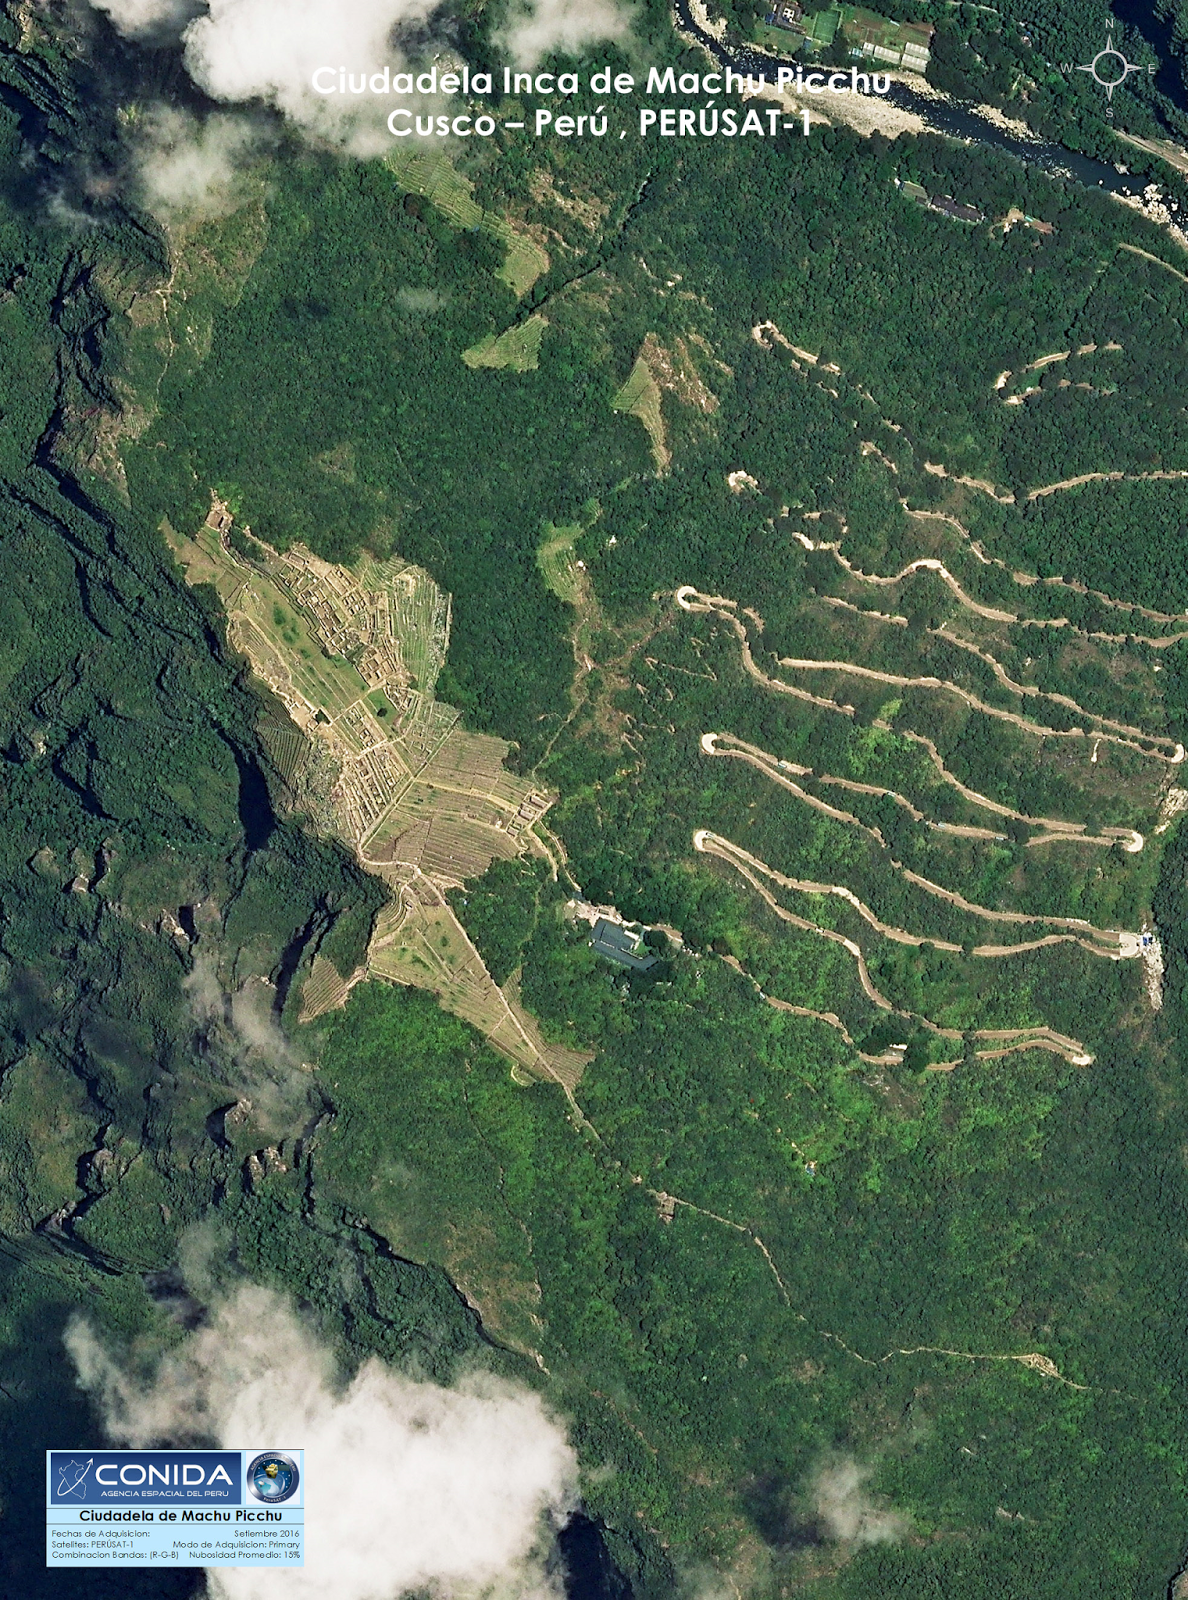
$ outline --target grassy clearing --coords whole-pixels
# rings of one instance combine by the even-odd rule
[[[578,567],[574,544],[584,531],[580,523],[558,527],[550,523],[546,529],[545,537],[537,552],[537,564],[547,588],[563,602],[576,608],[580,605],[584,591],[589,589],[589,582],[583,570]]]
[[[535,314],[524,323],[508,329],[500,335],[489,334],[477,344],[463,352],[462,359],[471,369],[484,368],[505,369],[520,372],[537,369],[539,351],[547,322],[541,314]]]
[[[262,671],[264,664],[274,664],[277,683],[287,675],[298,695],[333,721],[358,701],[367,685],[353,666],[344,659],[323,654],[303,618],[294,627],[299,642],[292,647],[281,637],[279,628],[270,625],[272,607],[266,582],[259,585],[244,586],[229,628],[231,639],[248,655],[260,676],[273,683],[275,673]],[[260,610],[267,612],[267,618],[261,617]]]
[[[394,727],[398,716],[395,709],[382,691],[376,690],[366,696],[370,706],[381,719],[391,718]]]
[[[264,575],[233,561],[223,548],[216,532],[204,526],[192,541],[167,530],[167,536],[175,554],[186,570],[189,583],[211,582],[228,612],[230,638],[249,655],[259,675],[271,684],[288,678],[302,698],[333,720],[358,700],[367,687],[357,670],[346,659],[326,655],[305,618],[292,605],[290,599]]]
[[[574,659],[574,676],[569,689],[574,712],[585,698],[587,677],[594,667],[595,640],[605,625],[590,574],[576,556],[575,542],[588,530],[583,524],[558,525],[547,523],[537,553],[537,565],[546,587],[564,604],[572,608],[574,616],[569,636]],[[586,507],[591,525],[602,513],[596,501]]]
[[[661,408],[661,395],[659,386],[643,353],[638,356],[627,380],[612,400],[612,408],[637,417],[643,424],[649,436],[652,453],[658,473],[664,474],[671,460],[671,453],[667,446],[665,428]]]

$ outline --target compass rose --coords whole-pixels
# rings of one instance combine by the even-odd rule
[[[1154,65],[1145,66],[1129,62],[1113,42],[1112,31],[1107,34],[1106,45],[1092,59],[1088,64],[1078,66],[1076,70],[1087,73],[1106,90],[1107,101],[1111,102],[1110,116],[1112,114],[1112,94],[1131,74],[1146,72],[1152,75],[1158,68]]]

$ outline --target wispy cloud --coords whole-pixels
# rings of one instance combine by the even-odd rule
[[[634,16],[634,8],[617,0],[524,0],[523,4],[515,5],[498,41],[521,67],[531,67],[550,52],[559,51],[576,54],[595,42],[624,39],[629,34]]]
[[[351,72],[373,74],[386,64],[396,68],[406,64],[392,37],[399,27],[423,22],[434,7],[432,0],[320,0],[211,0],[208,12],[191,23],[185,31],[185,61],[192,78],[212,97],[223,102],[267,101],[307,129],[330,138],[359,138],[362,124],[385,117],[391,106],[366,95],[362,100],[316,94],[311,83],[318,68],[344,66]]]
[[[860,1545],[896,1542],[909,1531],[909,1520],[900,1513],[876,1500],[866,1489],[873,1472],[850,1457],[839,1456],[822,1465],[814,1476],[812,1487],[813,1504],[821,1527],[828,1537],[836,1541]]]
[[[181,215],[219,214],[237,203],[236,173],[260,137],[250,108],[272,107],[313,140],[364,158],[382,155],[393,147],[385,122],[396,101],[375,93],[317,93],[312,82],[319,69],[343,69],[359,83],[373,76],[423,68],[436,51],[452,54],[436,23],[437,0],[89,0],[126,37],[157,43],[171,39],[182,44],[185,65],[193,81],[212,99],[244,113],[201,120],[164,106],[142,119],[138,132],[140,185],[144,202],[167,222]],[[554,49],[574,53],[599,40],[627,38],[635,14],[633,0],[515,0],[497,41],[519,67],[531,66]]]
[[[260,130],[246,119],[230,114],[213,115],[203,122],[177,109],[160,106],[142,117],[137,133],[141,152],[139,167],[142,198],[151,211],[167,220],[182,214],[188,218],[221,215],[234,210],[243,198],[243,163],[260,144]]]
[[[263,99],[311,131],[339,139],[356,127],[367,109],[357,101],[315,93],[311,82],[318,68],[342,66],[355,75],[409,66],[401,41],[418,33],[424,38],[438,0],[236,0],[90,0],[128,37],[174,33],[184,40],[186,67],[197,84],[215,99],[234,104]],[[552,50],[577,51],[598,40],[623,38],[629,31],[635,10],[628,0],[515,0],[499,40],[520,66],[531,65]]]
[[[157,37],[171,33],[176,36],[194,17],[202,6],[189,0],[90,0],[93,7],[109,15],[119,31],[127,37]]]
[[[295,1132],[308,1119],[313,1078],[281,1027],[273,1008],[276,990],[263,979],[250,979],[233,992],[223,988],[214,951],[204,948],[205,938],[197,949],[193,968],[182,984],[209,1055],[237,1096],[249,1106],[253,1126],[269,1138],[282,1138]]]

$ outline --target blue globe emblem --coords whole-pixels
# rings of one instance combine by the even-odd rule
[[[247,1468],[247,1484],[252,1494],[260,1501],[276,1504],[289,1499],[296,1491],[299,1481],[299,1473],[296,1463],[287,1454],[270,1450],[259,1455],[252,1460]]]

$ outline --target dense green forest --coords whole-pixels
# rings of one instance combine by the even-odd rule
[[[732,599],[761,674],[847,647],[888,674],[933,673],[1002,710],[1024,703],[988,666],[939,636],[957,604],[934,573],[895,592],[898,622],[849,634],[842,563],[886,578],[928,549],[980,605],[1028,614],[1000,632],[1003,660],[1046,695],[1046,726],[1067,733],[1076,705],[1174,742],[1188,730],[1185,645],[1162,646],[1187,602],[1185,486],[1186,432],[1183,256],[1169,235],[1097,194],[937,137],[864,140],[842,129],[740,144],[513,147],[467,169],[479,203],[548,250],[549,266],[519,299],[503,280],[507,238],[464,226],[385,166],[315,151],[282,129],[230,214],[163,229],[129,200],[91,206],[80,170],[121,172],[116,93],[86,101],[87,53],[25,48],[13,17],[0,30],[0,1413],[0,1592],[36,1597],[84,1592],[44,1573],[31,1484],[45,1444],[83,1442],[95,1429],[59,1341],[69,1311],[84,1302],[110,1335],[149,1351],[181,1339],[179,1239],[201,1221],[218,1243],[208,1295],[246,1275],[290,1292],[349,1367],[372,1352],[447,1382],[461,1357],[539,1385],[568,1420],[584,1466],[583,1497],[640,1600],[662,1600],[708,1563],[748,1594],[1160,1597],[1184,1559],[1184,1347],[1175,1280],[1188,1201],[1184,915],[1188,844],[1149,831],[1173,770],[1131,746],[1085,761],[927,688],[827,685],[829,706],[774,692],[745,670],[737,629],[672,604],[680,584]],[[422,995],[363,983],[343,1011],[301,1026],[301,985],[319,953],[346,974],[362,960],[382,886],[304,824],[259,732],[285,715],[245,674],[211,592],[182,584],[159,526],[196,527],[216,490],[261,537],[347,561],[364,549],[421,562],[452,596],[452,645],[439,690],[558,797],[546,820],[562,867],[502,861],[449,896],[497,983],[513,979],[548,1037],[592,1052],[576,1090],[518,1082],[476,1033]],[[1140,966],[1062,943],[996,959],[975,957],[983,922],[906,877],[905,868],[982,906],[1133,930],[1154,912],[1165,943],[1164,1009],[1151,1011]],[[955,780],[1009,810],[1149,833],[1144,852],[1031,847],[1026,823],[980,838],[943,833],[987,818],[923,753],[926,738]],[[886,923],[925,933],[923,946],[879,940],[849,902],[782,889],[769,907],[734,869],[691,848],[709,827],[790,877],[844,884]],[[564,909],[576,890],[652,925],[658,965],[633,974],[600,961]],[[851,786],[842,821],[700,745],[717,730]],[[887,1538],[840,1536],[813,1484],[830,1459],[855,1463]],[[952,74],[1011,76],[981,9],[956,7],[936,61]],[[571,523],[590,586],[580,627],[537,566],[544,532]],[[1085,1042],[1088,1066],[1041,1049],[978,1061],[974,1031],[1044,1025]],[[536,368],[470,367],[461,352],[538,314],[546,323]],[[649,349],[668,468],[658,473],[645,422],[613,401]],[[859,942],[894,1015],[873,1003],[846,948],[778,918],[810,909],[815,925]],[[895,179],[970,200],[988,219],[970,228],[907,200]],[[196,1594],[197,1574],[105,1582],[85,1573],[87,1594]],[[115,54],[113,83],[134,90],[136,61]],[[1071,51],[1098,23],[1064,13]],[[1169,615],[1144,621],[1087,590]],[[1004,227],[1012,207],[1053,228]]]
[[[777,1017],[717,963],[682,963],[672,984],[604,995],[600,1016],[591,1013],[581,951],[561,952],[547,926],[534,939],[525,982],[544,1015],[564,1026],[572,1014],[605,1045],[581,1097],[598,1139],[573,1132],[549,1090],[518,1091],[501,1066],[420,998],[362,992],[332,1034],[327,1061],[342,1101],[326,1181],[429,1253],[477,1211],[496,1234],[504,1282],[537,1279],[548,1329],[541,1350],[562,1384],[588,1458],[616,1460],[619,1472],[586,1492],[614,1530],[618,1559],[639,1571],[634,1526],[664,1525],[683,1547],[748,1563],[769,1560],[779,1581],[828,1570],[816,1593],[972,1592],[1064,1595],[1071,1580],[1117,1595],[1133,1593],[1137,1572],[1154,1596],[1178,1562],[1185,1487],[1170,1441],[1181,1426],[1181,1358],[1164,1273],[1183,1215],[1185,1181],[1179,1150],[1184,1109],[1175,1069],[1159,1049],[1113,1055],[1100,1077],[1018,1063],[986,1077],[878,1091],[855,1082],[831,1033],[818,1025]],[[870,1548],[839,1564],[822,1540],[808,1487],[825,1438],[878,1463],[877,1488],[913,1512],[914,1537],[895,1549]],[[881,1361],[890,1348],[935,1345],[989,1352],[1041,1345],[1080,1391],[1012,1365],[923,1355]],[[386,1153],[398,1149],[409,1172],[395,1193],[370,1178]],[[1122,1280],[1146,1287],[1123,1323],[1102,1309]],[[643,1183],[692,1202],[664,1226]],[[741,1223],[763,1239],[787,1291],[749,1238],[703,1212]],[[1173,1185],[1154,1218],[1151,1184]]]
[[[1120,216],[1112,203],[933,139],[865,143],[842,130],[813,141],[778,140],[750,151],[716,140],[689,154],[658,148],[641,202],[629,209],[616,197],[647,176],[639,149],[626,145],[615,169],[576,146],[557,155],[557,180],[608,211],[596,236],[558,207],[542,207],[566,246],[520,308],[493,273],[501,251],[487,235],[461,232],[420,200],[410,210],[382,165],[353,166],[296,152],[289,182],[270,207],[265,241],[233,308],[214,307],[211,352],[192,372],[179,362],[159,382],[160,419],[125,452],[132,501],[193,521],[205,508],[199,484],[217,484],[256,531],[273,540],[303,539],[332,559],[369,544],[423,562],[455,597],[449,691],[476,721],[538,753],[555,727],[569,672],[563,609],[535,578],[535,550],[544,521],[573,521],[591,498],[604,506],[597,584],[605,602],[637,607],[659,584],[700,581],[701,567],[760,539],[769,508],[728,495],[723,480],[742,449],[769,502],[845,510],[867,491],[852,431],[880,439],[893,454],[987,476],[1011,493],[1088,471],[1179,470],[1188,465],[1178,329],[1184,288],[1172,273],[1118,248]],[[721,406],[712,423],[676,404],[666,419],[677,443],[677,468],[659,484],[646,473],[647,440],[638,423],[609,404],[647,333],[707,341],[699,375]],[[999,219],[1014,205],[1053,224],[1054,237],[983,227],[955,248],[954,225],[896,194],[897,175],[962,194]],[[793,319],[799,343],[842,367],[848,381],[840,404],[816,386],[792,384],[749,334],[753,324]],[[1072,364],[1073,385],[1092,369],[1092,392],[1074,386],[1005,407],[994,379],[1072,342],[1124,346]],[[464,366],[458,356],[483,334],[539,310],[549,319],[537,371],[496,373]],[[202,242],[241,271],[243,223],[210,228]],[[765,229],[738,234],[731,211],[706,209],[705,193],[729,190],[739,215],[763,215]],[[156,327],[119,336],[146,369],[161,335]],[[695,277],[704,297],[664,292]],[[259,362],[260,348],[276,349],[278,369]]]

